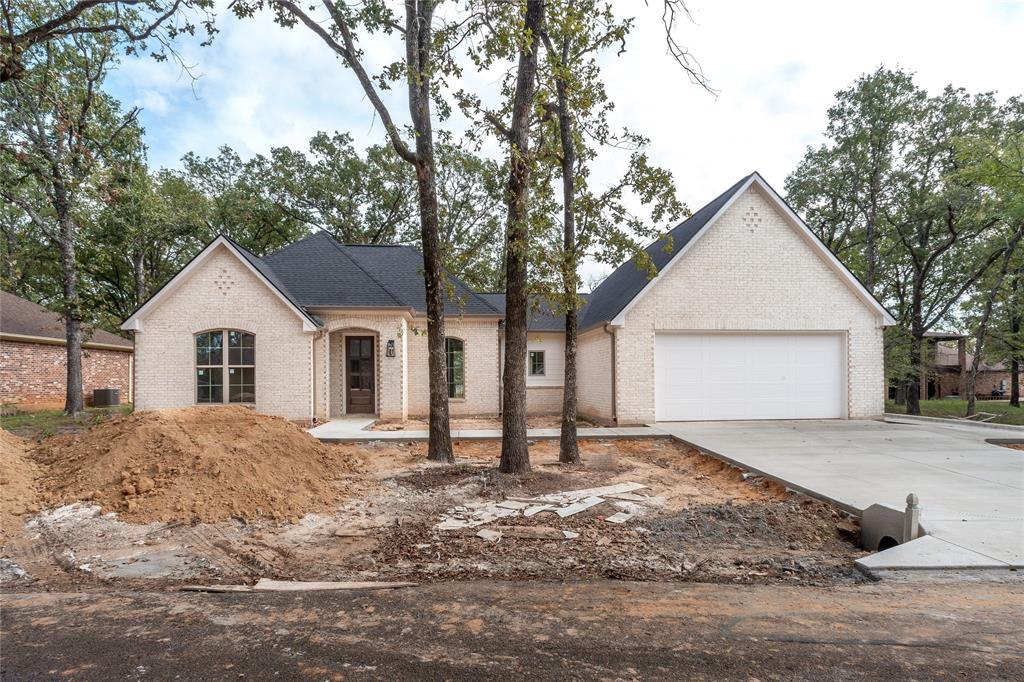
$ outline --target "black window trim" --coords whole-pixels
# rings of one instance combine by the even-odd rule
[[[255,344],[256,333],[244,329],[224,327],[202,330],[193,334],[193,355],[194,369],[193,373],[194,405],[210,406],[223,405],[255,406],[256,379]],[[219,385],[221,389],[221,401],[199,401],[199,376],[197,372],[201,369],[221,369],[221,379]],[[253,369],[252,392],[254,400],[244,401],[231,401],[231,373],[231,369]],[[199,364],[198,341],[201,336],[217,333],[221,335],[221,362],[217,364]],[[252,336],[252,364],[236,364],[231,362],[230,355],[230,336],[232,332]],[[246,387],[251,384],[239,384]],[[239,346],[239,350],[244,349],[244,346]]]
[[[449,400],[466,400],[466,343],[464,339],[452,336],[446,336],[445,343],[446,377],[448,388],[448,394]],[[458,352],[461,353],[462,362],[461,371],[461,381],[455,385],[461,385],[461,395],[452,395],[452,388],[453,384],[451,374],[449,370],[451,366],[449,360],[452,352],[449,348],[449,342],[455,342],[459,344]]]

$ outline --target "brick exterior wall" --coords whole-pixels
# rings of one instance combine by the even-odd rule
[[[852,418],[869,418],[883,414],[883,379],[882,318],[857,297],[761,193],[753,187],[736,199],[734,203],[626,315],[624,326],[616,332],[618,423],[623,424],[647,423],[655,419],[654,370],[655,332],[661,330],[805,331],[832,331],[845,332],[847,365],[847,415]],[[588,363],[592,354],[589,349],[582,352]]]
[[[454,416],[490,416],[498,414],[500,402],[499,359],[499,332],[497,319],[483,319],[451,317],[445,320],[446,336],[459,338],[464,341],[465,363],[465,398],[449,400],[449,413]],[[429,414],[429,396],[426,324],[425,318],[417,318],[411,323],[408,338],[408,371],[409,416],[421,417]]]
[[[346,413],[344,339],[346,335],[361,336],[373,336],[375,340],[375,396],[377,411],[382,419],[404,419],[408,413],[408,399],[404,378],[406,374],[408,325],[401,312],[391,312],[352,314],[326,310],[312,311],[324,322],[324,331],[318,337],[315,344],[316,389],[316,402],[315,415],[319,419],[338,417]],[[395,357],[386,357],[386,345],[389,340],[395,341]]]
[[[604,331],[602,326],[579,335],[577,343],[577,377],[578,413],[602,422],[610,422],[614,417],[614,407],[612,399],[612,336]]]
[[[527,348],[526,379],[527,391],[526,402],[528,415],[561,414],[564,382],[564,365],[565,342],[563,333],[539,332],[529,332],[527,339]],[[545,375],[529,375],[529,351],[543,351],[545,355]]]
[[[194,335],[205,330],[238,329],[255,334],[256,410],[298,421],[308,421],[311,417],[312,394],[311,333],[303,332],[302,319],[225,247],[220,247],[141,320],[141,330],[136,333],[136,409],[144,410],[193,406],[196,400],[195,353]]]
[[[15,342],[7,340],[0,340],[0,403],[13,403],[38,407],[50,406],[57,407],[64,405],[67,370],[66,349],[64,345]],[[93,390],[99,388],[119,388],[122,402],[131,402],[131,352],[84,348],[82,353],[83,389],[87,404],[91,404]]]
[[[563,387],[559,386],[527,386],[527,415],[542,415],[561,414],[562,410],[563,392]]]
[[[1008,397],[1011,377],[1009,371],[979,371],[976,381],[975,394],[979,396],[990,396],[993,390],[999,390],[1003,382],[1005,382],[1005,392]],[[939,393],[936,397],[946,397],[954,395],[959,396],[960,390],[961,373],[957,370],[944,370],[938,376],[938,384]]]

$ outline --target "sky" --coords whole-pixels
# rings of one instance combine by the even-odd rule
[[[694,22],[681,24],[676,35],[699,61],[717,96],[694,86],[666,53],[659,0],[613,0],[620,15],[636,17],[636,27],[622,56],[609,55],[602,60],[605,82],[616,107],[612,120],[649,137],[651,161],[672,171],[680,197],[694,211],[746,174],[757,169],[778,191],[809,145],[820,144],[834,94],[880,66],[913,71],[917,84],[934,93],[950,83],[973,92],[995,91],[1000,99],[1024,92],[1024,0],[862,0],[858,2],[719,0],[687,0]],[[196,80],[184,73],[177,63],[128,58],[108,80],[108,89],[126,105],[140,107],[152,167],[178,167],[185,152],[212,155],[224,144],[246,157],[285,145],[302,149],[317,130],[349,132],[360,147],[383,141],[384,131],[353,75],[309,30],[279,28],[266,14],[249,20],[236,20],[222,3],[218,11],[219,32],[211,47],[183,44],[180,51]],[[396,40],[378,39],[363,44],[369,64],[379,66],[395,58],[402,46]],[[500,78],[467,70],[462,86],[487,98],[495,96]],[[610,182],[621,173],[625,157],[614,153],[603,155],[593,177]],[[385,96],[398,122],[409,120],[399,92]],[[604,275],[608,268],[589,262],[583,270],[584,280]],[[466,122],[457,117],[442,125],[461,132]]]

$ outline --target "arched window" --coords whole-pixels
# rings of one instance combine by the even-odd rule
[[[196,361],[196,402],[201,404],[220,403],[255,403],[255,370],[254,335],[240,330],[214,330],[195,335]],[[227,389],[225,393],[225,377]]]
[[[464,342],[459,339],[450,337],[445,339],[446,349],[448,394],[448,398],[465,398],[464,364]]]

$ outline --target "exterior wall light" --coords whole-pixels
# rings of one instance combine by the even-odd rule
[[[395,341],[392,339],[387,341],[386,346],[386,357],[395,357]]]

